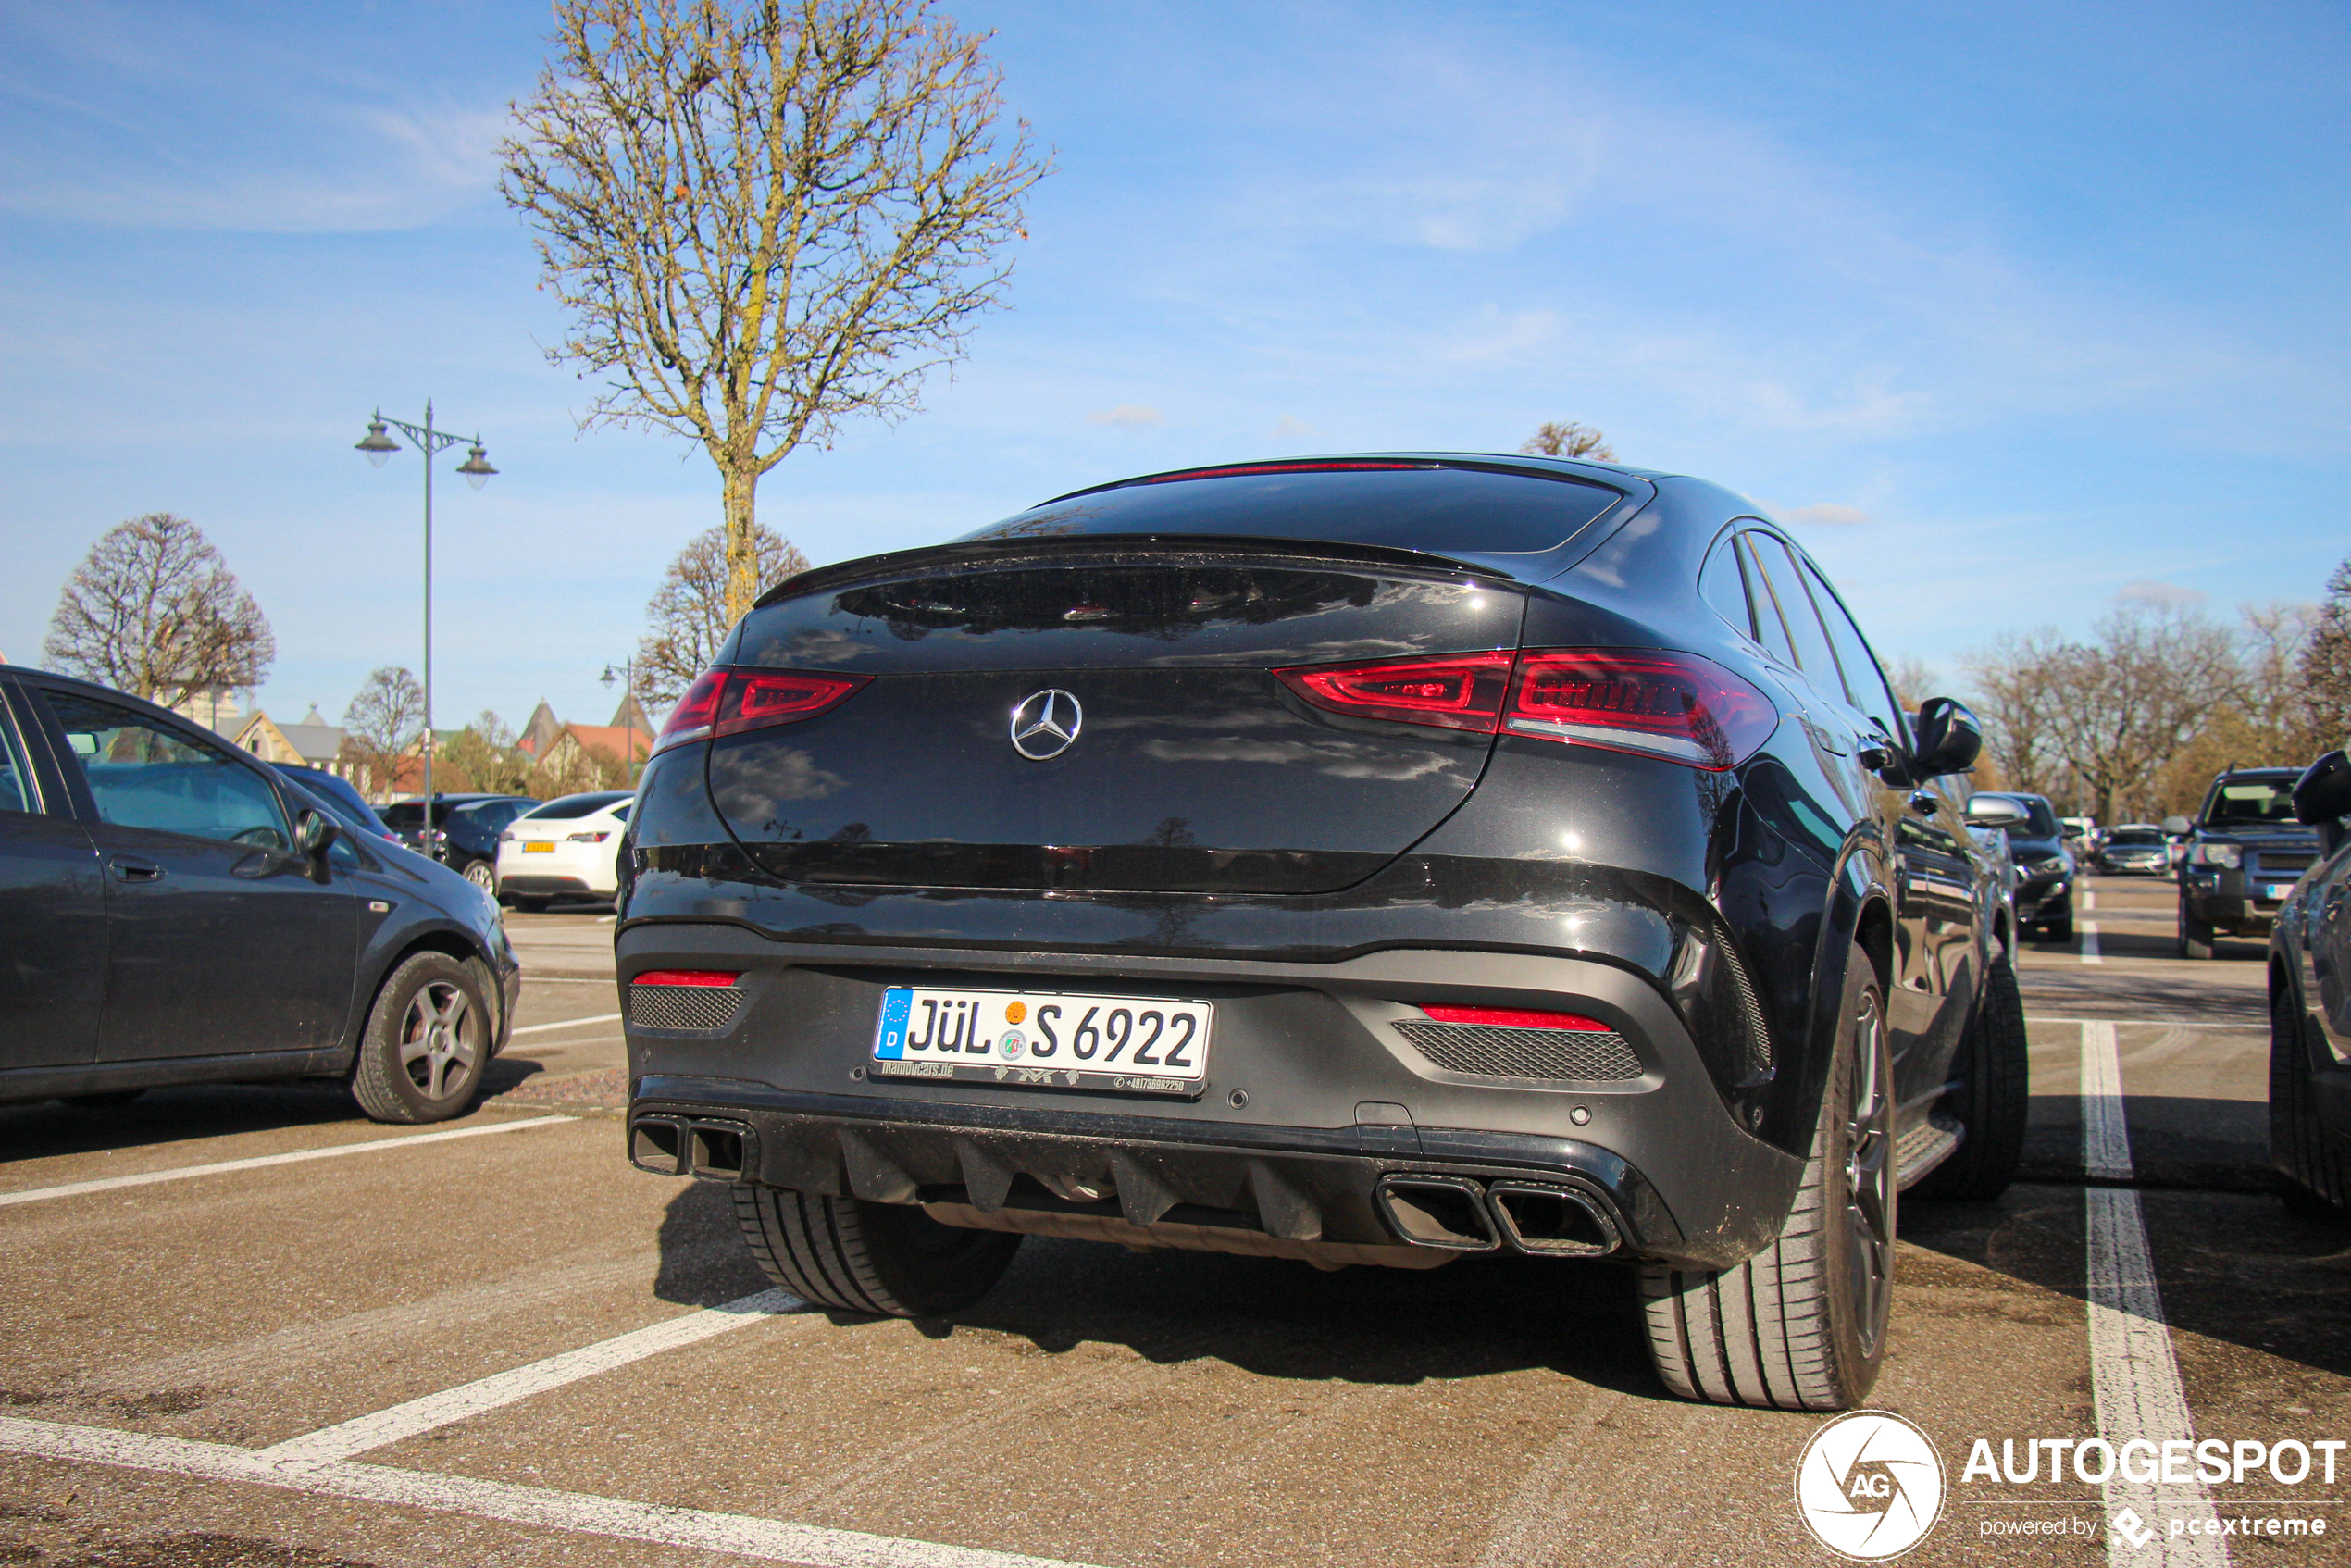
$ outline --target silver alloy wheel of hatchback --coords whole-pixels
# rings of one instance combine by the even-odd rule
[[[409,1080],[427,1100],[439,1101],[449,1097],[452,1080],[469,1075],[480,1054],[481,1017],[470,1000],[455,984],[443,980],[426,984],[411,998],[400,1028],[400,1060]]]

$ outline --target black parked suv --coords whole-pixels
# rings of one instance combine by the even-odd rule
[[[1648,1344],[1664,1382],[1684,1396],[1786,1408],[1841,1408],[1867,1393],[1885,1350],[1899,1188],[1986,1197],[2007,1185],[2024,1130],[2025,1051],[2001,889],[1961,817],[1976,723],[1944,698],[1904,716],[1846,609],[1805,554],[1736,494],[1691,479],[1541,458],[1412,454],[1287,461],[1154,475],[1064,496],[953,542],[806,572],[759,600],[671,716],[641,786],[617,909],[638,1164],[730,1182],[754,1254],[792,1292],[840,1309],[917,1315],[956,1310],[991,1287],[1026,1234],[1413,1269],[1493,1252],[1621,1260],[1638,1267]]]
[[[342,830],[349,810],[162,708],[103,687],[29,669],[0,666],[0,1102],[63,1097],[98,1102],[168,1084],[326,1077],[345,1081],[367,1114],[389,1123],[439,1120],[466,1111],[508,1030],[521,979],[494,903],[450,871],[372,834]]]
[[[2232,769],[2216,778],[2196,818],[2169,817],[2163,825],[2167,833],[2190,836],[2186,855],[2179,873],[2177,950],[2182,958],[2209,959],[2217,934],[2259,939],[2270,936],[2279,909],[2295,881],[2318,860],[2320,844],[2317,830],[2295,820],[2293,793],[2300,770],[2290,768]]]
[[[2022,820],[2002,824],[2016,872],[2015,915],[2020,927],[2037,927],[2051,940],[2071,941],[2075,935],[2072,894],[2076,867],[2059,817],[2046,796],[2010,791],[1977,793],[1970,802],[1970,815],[1976,815],[1982,806],[2004,803],[2014,808]]]
[[[2291,794],[2297,818],[2320,836],[2321,857],[2299,880],[2281,906],[2270,947],[2269,989],[2271,1010],[2270,1091],[2271,1158],[2289,1208],[2306,1214],[2341,1214],[2351,1210],[2351,757],[2338,750],[2321,758],[2302,774]]]

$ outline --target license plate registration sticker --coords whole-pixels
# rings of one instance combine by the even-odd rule
[[[1213,1008],[1209,1002],[1160,998],[893,987],[884,992],[869,1070],[877,1076],[1190,1096],[1204,1089]]]
[[[2273,884],[2265,889],[2266,898],[2270,901],[2283,901],[2292,893],[2294,884]]]

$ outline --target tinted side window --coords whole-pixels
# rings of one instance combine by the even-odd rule
[[[1795,646],[1798,665],[1822,694],[1845,701],[1844,685],[1826,634],[1803,582],[1799,566],[1784,542],[1769,534],[1749,533],[1758,561],[1762,564]]]
[[[1881,670],[1860,631],[1822,578],[1807,563],[1807,579],[1835,649],[1851,702],[1856,708],[1883,726],[1888,739],[1897,739],[1905,733],[1898,722],[1898,710]]]
[[[1753,638],[1754,628],[1738,554],[1733,541],[1727,540],[1713,551],[1701,573],[1698,582],[1699,592],[1723,618],[1742,634]]]
[[[1769,577],[1762,571],[1755,550],[1757,545],[1774,543],[1766,536],[1742,532],[1738,541],[1751,588],[1759,641],[1791,666],[1798,663],[1780,605],[1779,596]]]
[[[30,765],[5,706],[0,706],[0,812],[33,813],[38,811],[37,793]]]
[[[291,847],[291,838],[276,795],[260,778],[224,751],[154,724],[130,710],[88,697],[54,691],[44,694],[64,731],[68,752],[84,774],[102,819],[111,824],[280,850]]]

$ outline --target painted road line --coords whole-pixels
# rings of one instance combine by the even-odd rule
[[[263,1451],[181,1438],[0,1417],[0,1451],[360,1500],[817,1568],[1083,1568],[1048,1559],[770,1520],[341,1461],[312,1466],[283,1466],[263,1458]]]
[[[2117,1449],[2133,1438],[2156,1444],[2193,1437],[2193,1426],[2160,1300],[2139,1193],[2131,1188],[2085,1188],[2087,1309],[2094,1396],[2099,1434]],[[2119,1465],[2102,1488],[2108,1518],[2108,1550],[2110,1568],[2227,1568],[2228,1553],[2217,1535],[2170,1535],[2169,1521],[2177,1516],[2208,1523],[2216,1517],[2209,1495],[2201,1483],[2149,1483],[2126,1480]],[[2113,1023],[2099,1021],[2082,1025],[2080,1076],[2084,1167],[2091,1177],[2128,1181],[2133,1175]]]
[[[338,1461],[425,1433],[567,1384],[803,1307],[804,1301],[779,1290],[768,1290],[666,1321],[283,1441],[259,1451],[273,1462],[301,1463]]]
[[[620,1021],[624,1015],[617,1014],[600,1015],[519,1027],[510,1030],[510,1038]]]
[[[2080,961],[2084,964],[2103,964],[2103,956],[2100,950],[2099,927],[2094,922],[2084,921],[2079,923],[2080,945]]]
[[[2267,1019],[2246,1021],[2242,1023],[2137,1019],[2125,1018],[2107,1020],[2028,1014],[2025,1021],[2030,1025],[2059,1025],[2078,1026],[2092,1023],[2108,1023],[2118,1027],[2183,1028],[2204,1028],[2245,1031],[2267,1029]]]
[[[503,1122],[348,1144],[103,1178],[19,1191],[0,1192],[0,1206],[11,1205],[309,1161],[509,1132],[573,1122],[576,1117],[553,1114],[509,1122]]]
[[[2082,905],[2083,909],[2094,909],[2097,908],[2096,893],[2094,890],[2084,888],[2081,891]]]

